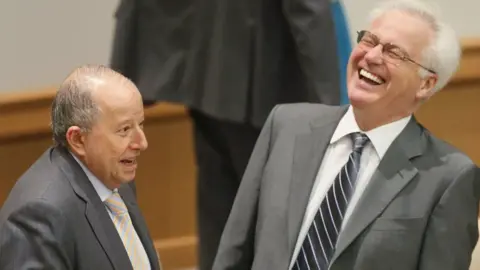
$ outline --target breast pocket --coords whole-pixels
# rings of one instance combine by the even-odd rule
[[[370,268],[370,270],[381,269],[414,269],[417,261],[421,246],[421,241],[423,233],[424,222],[424,218],[380,218],[373,222],[369,229],[365,233],[363,239],[360,244],[358,256],[358,265],[364,266],[371,265],[376,265],[380,268]]]
[[[410,231],[420,229],[424,218],[380,218],[372,223],[370,230],[373,231]]]

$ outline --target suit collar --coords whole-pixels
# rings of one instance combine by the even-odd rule
[[[365,132],[361,130],[356,121],[353,110],[352,106],[349,106],[347,111],[341,119],[329,143],[334,143],[341,139],[345,136],[352,133],[359,132],[365,133],[367,135],[371,142],[380,159],[384,156],[391,144],[398,136],[407,125],[412,117],[408,116],[401,119],[381,126]]]
[[[102,202],[104,202],[112,195],[113,191],[108,188],[94,175],[93,174],[74,154],[69,151],[70,154],[80,166],[93,186],[95,190],[100,198]]]
[[[123,247],[123,244],[109,215],[104,205],[92,184],[83,170],[70,153],[63,147],[54,147],[51,155],[52,163],[57,165],[66,177],[78,197],[85,202],[85,214],[86,218],[90,224],[94,233],[110,261],[114,269],[127,270],[131,270],[132,268],[128,255]]]
[[[347,247],[378,217],[396,196],[417,174],[418,170],[412,162],[415,157],[422,155],[426,147],[425,138],[422,127],[417,123],[416,119],[412,117],[406,127],[392,143],[379,164],[368,185],[357,204],[349,220],[339,236],[336,249],[331,261],[333,265],[336,260]]]
[[[394,142],[402,149],[406,156],[409,160],[421,155],[424,153],[426,146],[426,136],[423,127],[419,124],[413,115],[404,130],[400,134]]]

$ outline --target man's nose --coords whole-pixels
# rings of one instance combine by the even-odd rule
[[[142,129],[138,129],[138,131],[137,131],[134,139],[132,142],[131,146],[133,149],[143,151],[147,149],[148,147],[148,143],[144,132]]]
[[[365,55],[365,59],[369,62],[375,64],[382,64],[384,60],[383,55],[383,46],[380,44],[376,46],[368,51]]]

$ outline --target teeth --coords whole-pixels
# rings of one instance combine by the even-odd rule
[[[365,77],[379,84],[383,84],[385,82],[382,79],[375,75],[363,69],[360,70],[360,75]]]

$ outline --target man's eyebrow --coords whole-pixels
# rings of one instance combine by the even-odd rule
[[[370,35],[368,36],[371,36],[376,42],[380,42],[381,41],[379,37],[375,34],[369,31],[366,32]]]
[[[410,57],[407,51],[400,46],[394,43],[390,42],[382,43],[379,37],[373,33],[371,32],[370,31],[370,35],[374,38],[376,42],[386,45],[387,45],[391,48],[400,50],[406,57]]]
[[[408,52],[406,50],[399,46],[393,43],[385,43],[389,45],[390,49],[396,49],[400,50],[405,57],[409,58],[410,56]]]
[[[131,123],[133,121],[130,119],[126,119],[119,121],[117,124],[117,126],[120,126]]]
[[[394,43],[386,43],[386,46],[387,44],[390,48],[399,49],[403,51],[404,51],[402,48]]]

